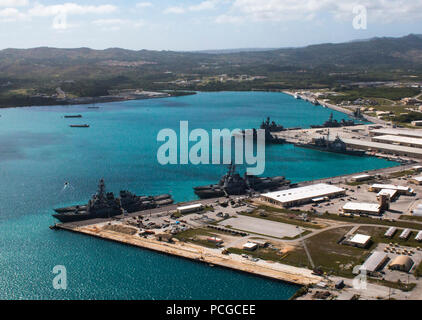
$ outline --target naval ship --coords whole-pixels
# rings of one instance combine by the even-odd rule
[[[268,144],[283,144],[287,141],[285,139],[273,136],[272,133],[275,132],[285,131],[286,129],[281,125],[277,124],[273,121],[270,121],[270,117],[266,117],[268,118],[262,122],[260,126],[260,130],[264,130],[265,134],[265,143]],[[253,136],[253,141],[256,142],[257,138],[257,131],[254,127],[252,130]],[[244,137],[245,135],[245,130],[242,130],[241,133]]]
[[[228,173],[223,176],[217,184],[204,186],[194,187],[194,192],[198,197],[202,199],[220,197],[232,195],[244,195],[256,191],[272,190],[281,188],[281,187],[290,185],[290,181],[286,180],[285,177],[281,177],[263,178],[246,174],[243,178],[236,172],[235,165],[231,164],[229,167]]]
[[[104,179],[100,179],[97,193],[92,197],[86,205],[79,205],[55,209],[56,214],[52,216],[62,222],[72,222],[98,218],[108,218],[126,213],[131,213],[148,209],[156,208],[160,206],[169,205],[173,203],[171,195],[167,194],[156,196],[137,196],[128,191],[120,191],[120,198],[116,198],[112,192],[106,192]]]
[[[340,121],[338,121],[333,119],[333,113],[331,113],[329,119],[326,121],[321,125],[312,125],[309,127],[314,128],[336,128],[341,127],[356,126],[357,124],[352,120],[347,120],[343,119]]]
[[[293,144],[297,147],[307,148],[321,151],[338,153],[356,156],[364,156],[366,151],[361,150],[349,149],[344,141],[342,141],[338,135],[335,140],[330,140],[328,131],[327,138],[323,137],[314,139],[312,143],[299,143]]]

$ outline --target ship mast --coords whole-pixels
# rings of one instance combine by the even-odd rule
[[[106,192],[104,179],[101,179],[98,186],[98,190],[97,195],[99,199],[101,199],[105,198],[105,194]]]

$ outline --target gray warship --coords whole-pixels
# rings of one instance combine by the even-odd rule
[[[231,164],[227,173],[220,180],[217,184],[204,186],[194,187],[194,192],[199,198],[203,199],[220,197],[234,195],[243,195],[255,192],[278,189],[284,186],[290,185],[290,181],[286,180],[285,177],[271,177],[264,178],[246,174],[243,178],[236,171],[236,165]]]
[[[295,146],[305,148],[328,152],[338,153],[356,156],[364,156],[366,151],[361,150],[349,149],[344,141],[343,142],[339,136],[337,136],[334,141],[329,139],[329,131],[326,139],[324,135],[323,137],[315,139],[310,143],[296,143]]]
[[[277,132],[284,131],[286,130],[283,126],[278,124],[273,121],[270,120],[270,117],[266,117],[268,118],[262,122],[260,126],[260,130],[264,130],[265,134],[265,143],[268,144],[283,144],[287,141],[286,140],[278,137],[274,137],[272,133]],[[256,142],[257,136],[257,129],[254,128],[252,129],[254,142]],[[242,135],[245,136],[245,130],[242,130]]]
[[[314,128],[334,128],[343,127],[356,126],[357,124],[352,120],[347,120],[343,119],[339,121],[333,119],[333,113],[331,113],[329,119],[326,121],[321,125],[312,125],[309,127]]]
[[[72,222],[100,218],[110,218],[114,216],[150,209],[172,204],[173,202],[171,195],[167,194],[156,196],[137,196],[128,191],[120,191],[120,198],[116,198],[112,192],[106,192],[104,179],[100,179],[97,193],[92,197],[86,205],[79,205],[55,209],[56,214],[52,216],[62,222]]]

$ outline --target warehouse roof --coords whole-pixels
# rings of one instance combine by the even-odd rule
[[[373,183],[372,188],[379,189],[388,189],[392,190],[407,191],[411,188],[408,187],[395,185],[383,184],[374,184]]]
[[[304,199],[311,199],[321,197],[332,194],[340,193],[346,190],[332,185],[326,184],[320,183],[322,184],[318,184],[302,187],[285,190],[267,193],[263,194],[262,196],[278,201],[282,203],[296,201]]]
[[[419,182],[421,182],[422,180],[422,176],[416,176],[418,177],[414,177],[411,179]]]
[[[390,199],[394,197],[397,193],[397,190],[389,189],[383,189],[376,195],[379,196],[384,194],[389,196],[390,198]]]
[[[371,237],[366,235],[360,234],[356,234],[348,241],[355,244],[365,245],[371,238]]]
[[[420,138],[409,137],[401,136],[389,135],[386,135],[382,136],[377,136],[373,138],[379,141],[385,142],[389,142],[394,143],[394,142],[398,143],[402,143],[409,144],[417,146],[422,146],[422,139]]]
[[[397,229],[396,227],[390,227],[386,232],[384,235],[384,236],[389,237],[391,237],[396,233]]]
[[[366,212],[370,212],[379,213],[380,209],[380,205],[376,203],[362,203],[352,202],[348,202],[343,206],[343,210],[362,211]]]
[[[342,138],[343,142],[350,146],[360,148],[358,147],[371,148],[381,150],[385,150],[393,152],[397,152],[422,156],[422,149],[418,148],[404,146],[398,145],[394,145],[386,143],[382,143],[370,141],[351,139]]]
[[[374,272],[379,269],[384,262],[385,262],[388,257],[386,253],[378,251],[372,253],[371,256],[370,256],[359,269],[361,271],[365,270],[368,272]]]
[[[418,130],[398,129],[374,129],[376,130],[372,130],[369,132],[374,134],[381,135],[391,135],[400,136],[411,137],[422,138],[422,132],[421,132]]]
[[[360,175],[354,176],[351,178],[359,180],[360,179],[368,179],[372,177],[374,176],[372,176],[367,174],[364,174]]]
[[[185,210],[196,209],[202,208],[204,206],[201,204],[191,204],[193,205],[182,206],[178,207],[177,210],[181,210],[181,211]]]
[[[408,238],[411,232],[411,230],[409,229],[404,229],[402,233],[401,233],[399,237],[403,239],[404,239]]]
[[[395,266],[404,267],[402,268],[406,271],[410,271],[414,264],[413,260],[410,257],[402,255],[397,257],[391,262],[390,267],[394,268]]]

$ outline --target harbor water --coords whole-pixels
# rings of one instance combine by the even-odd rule
[[[0,109],[0,218],[0,299],[287,299],[297,290],[296,286],[255,277],[232,271],[215,268],[177,258],[71,233],[52,231],[47,227],[55,222],[51,219],[52,208],[86,202],[95,191],[98,180],[103,177],[108,190],[116,193],[123,188],[139,194],[171,193],[178,202],[195,199],[192,186],[215,183],[226,170],[225,166],[207,165],[175,165],[161,166],[157,160],[157,134],[161,129],[170,128],[178,132],[180,120],[188,120],[190,129],[203,128],[209,132],[214,129],[256,128],[267,116],[286,127],[308,127],[312,124],[322,124],[332,112],[337,120],[348,117],[344,114],[317,106],[281,93],[247,92],[219,92],[172,98],[120,102],[97,105],[99,109],[93,109],[86,105]],[[373,157],[355,157],[298,148],[288,144],[267,146],[265,176],[283,175],[296,182],[392,166],[397,164]],[[55,290],[52,285],[53,276],[52,270],[58,264],[67,268],[68,290]],[[91,128],[70,128],[69,124],[89,124]],[[69,114],[82,114],[83,118],[63,118]]]

